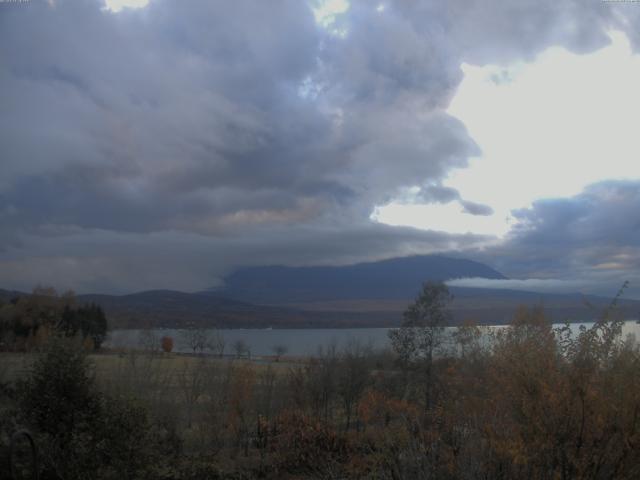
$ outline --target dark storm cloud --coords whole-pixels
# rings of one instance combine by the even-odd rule
[[[541,200],[534,203],[531,208],[513,211],[514,215],[518,222],[510,233],[511,241],[520,245],[529,246],[536,245],[546,248],[580,249],[606,245],[619,248],[640,246],[640,181],[605,181],[591,185],[578,195],[567,198]]]
[[[391,198],[398,188],[418,179],[442,176],[451,166],[464,166],[469,155],[476,152],[462,125],[442,112],[422,112],[408,101],[370,103],[364,99],[337,113],[324,112],[320,102],[299,96],[298,90],[305,78],[326,76],[317,69],[322,37],[307,7],[300,2],[242,5],[238,2],[153,2],[143,11],[116,15],[100,12],[94,2],[57,2],[55,9],[42,4],[6,12],[3,45],[18,45],[6,52],[10,62],[3,91],[9,103],[2,136],[7,176],[4,201],[18,210],[22,221],[44,221],[128,231],[154,231],[218,223],[222,215],[258,216],[310,221],[328,209],[365,219],[374,204]],[[359,86],[341,89],[351,95]],[[224,200],[230,191],[234,201]]]
[[[462,212],[472,215],[488,216],[494,213],[493,208],[487,205],[482,204],[463,199],[458,190],[437,184],[435,185],[428,185],[421,188],[415,196],[418,201],[424,203],[435,203],[446,204],[454,201],[458,201],[462,207]]]
[[[425,203],[449,203],[460,198],[460,194],[457,190],[450,187],[446,187],[441,185],[428,185],[428,186],[421,188],[417,195],[419,200]]]
[[[503,244],[488,249],[477,257],[489,262],[510,277],[573,281],[577,279],[590,291],[613,294],[611,285],[620,285],[626,280],[631,280],[632,294],[640,299],[640,194],[640,180],[630,181],[605,181],[591,185],[578,195],[569,198],[549,199],[534,202],[531,208],[514,211],[517,222]]]
[[[627,20],[634,9],[624,5],[617,5],[613,2],[585,2],[581,0],[532,0],[488,2],[484,0],[469,0],[458,2],[436,2],[412,0],[393,3],[419,32],[429,31],[445,32],[448,47],[458,54],[462,61],[475,64],[493,63],[497,64],[520,60],[531,60],[542,50],[549,47],[559,45],[578,53],[586,53],[610,43],[605,31],[613,27],[628,30],[634,30]]]
[[[492,215],[494,212],[493,208],[487,205],[465,200],[461,200],[461,204],[464,212],[472,215],[487,216]]]
[[[581,53],[608,43],[605,30],[612,26],[632,31],[635,25],[624,9],[603,3],[528,1],[487,8],[485,2],[390,2],[381,14],[370,1],[358,1],[327,30],[316,25],[310,6],[299,0],[259,1],[183,1],[152,0],[146,8],[114,14],[103,10],[97,0],[0,3],[0,163],[0,285],[9,287],[68,275],[70,285],[97,290],[160,286],[191,289],[209,286],[229,267],[250,262],[321,263],[482,246],[487,239],[372,225],[369,216],[375,206],[388,202],[410,187],[439,184],[453,168],[465,168],[468,157],[480,154],[462,123],[444,111],[462,78],[461,62],[502,62],[531,57],[550,45],[561,44]],[[424,201],[459,201],[468,214],[490,215],[490,207],[468,201],[440,186],[423,189]]]
[[[22,247],[0,252],[0,278],[12,281],[13,288],[28,289],[39,283],[52,284],[62,288],[72,288],[82,291],[108,291],[125,293],[137,290],[161,288],[173,288],[177,285],[186,290],[197,290],[220,284],[225,273],[240,265],[273,264],[303,265],[314,264],[347,264],[361,261],[420,253],[454,251],[487,242],[490,238],[473,235],[452,235],[441,232],[425,232],[410,228],[371,224],[349,227],[323,226],[301,227],[295,229],[272,227],[258,235],[241,233],[213,236],[171,231],[144,234],[45,226],[25,236]]]

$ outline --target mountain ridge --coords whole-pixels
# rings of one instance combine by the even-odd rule
[[[391,327],[400,325],[403,312],[416,296],[425,280],[444,281],[465,276],[504,279],[504,275],[488,266],[469,260],[433,255],[405,257],[345,266],[321,267],[292,267],[276,266],[243,268],[229,275],[227,285],[223,288],[192,293],[169,290],[148,290],[123,295],[85,294],[77,296],[77,303],[96,303],[104,309],[112,328],[181,327],[192,325],[226,328],[294,328]],[[575,321],[590,321],[597,317],[598,311],[609,305],[609,298],[574,293],[564,294],[514,290],[461,287],[449,287],[455,298],[451,306],[454,325],[470,319],[480,324],[507,324],[519,305],[542,304],[553,322]],[[622,299],[620,305],[636,317],[640,311],[640,301]],[[0,289],[0,299],[7,301],[14,296],[28,294]],[[596,310],[587,308],[589,302]]]
[[[504,275],[488,266],[471,260],[435,255],[417,255],[342,266],[317,266],[299,267],[277,266],[245,267],[237,270],[225,278],[225,286],[216,291],[229,297],[260,304],[290,303],[296,301],[317,301],[356,298],[399,299],[413,298],[419,291],[422,284],[426,281],[444,281],[459,278],[477,277],[491,279],[507,279]]]
[[[170,290],[152,290],[123,295],[89,294],[77,296],[77,303],[96,303],[104,309],[109,320],[110,328],[182,328],[192,325],[205,327],[236,328],[328,328],[391,327],[400,325],[403,312],[412,300],[364,300],[352,299],[347,301],[276,305],[257,305],[226,298],[207,292],[188,293]],[[510,290],[475,289],[466,287],[451,287],[454,298],[451,308],[454,325],[470,319],[480,324],[504,324],[509,322],[519,305],[543,304],[550,319],[555,322],[573,321],[591,321],[611,302],[609,298],[575,293],[565,294],[555,294]],[[622,299],[619,303],[623,313],[627,318],[640,312],[640,301]],[[14,291],[0,290],[0,295],[5,301],[14,296],[28,294]],[[585,307],[585,302],[591,303],[596,310]]]

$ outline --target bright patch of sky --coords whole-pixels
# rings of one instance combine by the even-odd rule
[[[311,6],[316,22],[321,26],[331,33],[338,36],[344,37],[347,33],[346,29],[338,25],[337,19],[339,15],[344,13],[349,9],[350,5],[348,0],[316,0],[311,2]]]
[[[125,8],[143,8],[148,4],[149,0],[105,0],[105,5],[107,10],[114,12],[118,12]]]
[[[457,202],[445,205],[417,205],[398,200],[375,209],[371,219],[393,225],[405,225],[444,231],[502,235],[510,229],[510,210],[529,206],[535,199],[572,196],[578,193],[587,185],[605,179],[640,179],[640,136],[636,128],[640,123],[640,56],[633,55],[626,35],[612,31],[610,45],[589,55],[578,55],[561,48],[551,48],[543,53],[533,62],[503,66],[489,65],[485,66],[463,65],[464,78],[447,112],[462,121],[483,153],[479,158],[471,158],[469,168],[452,171],[444,184],[459,190],[463,199],[492,206],[495,213],[491,216],[475,217],[465,213]]]
[[[463,212],[463,207],[456,201],[446,204],[416,204],[396,202],[392,202],[384,206],[376,207],[370,218],[381,223],[396,226],[410,226],[418,228],[441,231],[459,234],[464,234],[469,232],[486,235],[503,235],[508,229],[508,221],[495,214],[490,216],[471,215]]]
[[[507,289],[513,290],[558,293],[592,290],[598,286],[598,281],[593,279],[578,279],[570,280],[548,279],[497,279],[475,278],[463,278],[446,281],[447,285],[455,287]]]

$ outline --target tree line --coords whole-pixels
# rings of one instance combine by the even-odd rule
[[[106,317],[101,307],[91,303],[78,305],[74,293],[70,291],[59,295],[54,288],[46,287],[36,287],[30,295],[16,296],[7,301],[0,300],[0,350],[11,351],[30,351],[44,346],[52,335],[60,334],[66,337],[77,337],[87,350],[98,350],[106,338],[108,326]]]

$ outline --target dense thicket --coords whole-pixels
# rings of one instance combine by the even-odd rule
[[[97,368],[94,382],[83,355],[53,345],[12,393],[22,420],[41,435],[48,462],[69,478],[209,478],[508,479],[640,479],[640,352],[634,339],[621,337],[622,322],[615,317],[615,301],[592,328],[571,334],[568,328],[553,329],[541,308],[520,308],[509,327],[487,331],[471,324],[458,328],[452,336],[445,336],[441,328],[449,297],[445,287],[428,284],[405,316],[405,327],[393,334],[394,352],[376,353],[354,342],[341,351],[330,347],[302,364],[284,358],[269,365],[197,355],[193,356],[125,354],[106,369]]]
[[[77,337],[81,339],[86,349],[99,349],[106,337],[107,329],[107,321],[103,310],[95,304],[76,305],[75,295],[71,291],[60,295],[52,288],[36,287],[32,294],[16,297],[4,303],[0,299],[0,350],[25,351],[44,346],[51,335],[58,334],[68,337]]]
[[[147,409],[130,397],[117,397],[100,392],[95,386],[93,377],[83,349],[72,339],[56,336],[49,341],[43,352],[30,369],[26,378],[18,380],[12,395],[16,402],[16,414],[18,422],[28,426],[34,432],[41,458],[43,474],[48,478],[76,479],[85,478],[110,479],[136,479],[149,473],[148,466],[157,464],[159,456],[170,457],[175,449],[167,432],[151,422]]]

